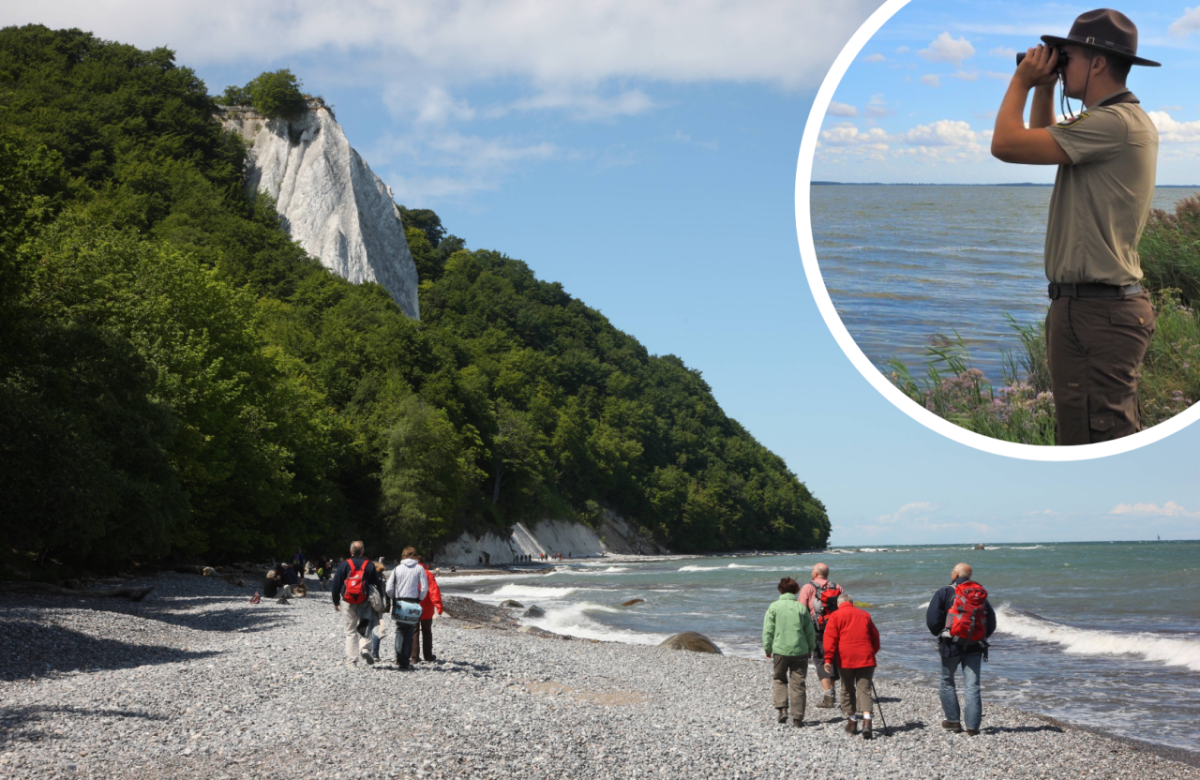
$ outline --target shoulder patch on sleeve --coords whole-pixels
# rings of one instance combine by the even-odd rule
[[[1070,128],[1082,121],[1091,116],[1090,112],[1084,111],[1072,118],[1066,119],[1058,123],[1056,126],[1060,128]]]

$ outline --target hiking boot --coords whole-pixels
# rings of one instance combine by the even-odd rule
[[[953,733],[961,733],[963,730],[959,722],[945,720],[942,724],[942,728]]]
[[[803,718],[793,718],[792,721],[792,725],[797,728],[803,727]]]
[[[831,709],[835,707],[835,700],[833,692],[826,692],[821,702],[814,705],[818,708],[827,709]]]
[[[857,732],[857,727],[858,723],[857,720],[853,718],[848,718],[845,727],[845,731],[849,734],[854,736]]]
[[[788,712],[787,708],[777,708],[777,722],[782,724],[787,722],[788,717]]]
[[[872,737],[871,720],[865,718],[862,722],[860,732],[865,740],[870,740]]]
[[[974,729],[967,729],[965,733],[969,736],[978,736],[981,731]]]
[[[374,664],[376,659],[369,650],[365,649],[361,652],[361,656],[365,663],[369,666]]]

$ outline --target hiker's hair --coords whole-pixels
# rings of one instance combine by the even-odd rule
[[[800,587],[797,581],[790,577],[783,577],[780,581],[777,587],[779,592],[782,594],[787,593],[798,594]]]
[[[350,552],[352,557],[357,557],[362,555],[364,551],[364,545],[362,541],[353,541],[350,547]]]
[[[852,602],[852,597],[848,593],[844,592],[838,597],[837,602],[839,605],[845,603]]]
[[[420,563],[425,563],[425,561],[424,557],[420,555],[416,555],[415,557],[419,564]]]
[[[409,546],[405,548],[402,553],[402,559],[410,559],[408,558],[417,559],[418,557],[417,552],[414,547]]]

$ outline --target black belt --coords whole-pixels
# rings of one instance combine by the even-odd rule
[[[1076,298],[1097,298],[1120,299],[1144,292],[1142,286],[1136,283],[1124,286],[1111,285],[1100,283],[1050,283],[1048,287],[1049,299],[1054,300],[1061,297]]]

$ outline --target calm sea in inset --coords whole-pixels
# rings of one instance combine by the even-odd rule
[[[934,590],[948,583],[951,568],[961,560],[972,564],[998,615],[998,627],[983,674],[985,713],[988,702],[1000,703],[1129,736],[1194,751],[1200,746],[1200,561],[1200,542],[1005,545],[974,552],[967,546],[909,546],[885,549],[835,550],[817,554],[573,561],[548,574],[446,577],[438,581],[443,592],[495,604],[508,599],[544,608],[546,616],[522,621],[557,633],[631,643],[657,643],[670,634],[691,629],[707,635],[727,653],[762,660],[761,622],[782,575],[805,582],[815,561],[829,563],[832,579],[868,608],[882,635],[879,677],[936,687],[940,668],[935,640],[925,627],[925,611]],[[763,659],[762,706],[769,710],[769,667]],[[925,721],[935,726],[942,713],[928,712]],[[627,608],[620,604],[636,597],[646,601]]]
[[[1020,347],[1006,314],[1025,326],[1044,318],[1048,305],[1043,258],[1045,228],[1051,187],[1023,186],[819,185],[811,187],[811,216],[816,251],[823,279],[844,325],[868,358],[881,369],[889,358],[897,358],[916,374],[923,373],[927,360],[925,351],[934,336],[959,334],[969,348],[973,364],[994,380],[1000,379],[1004,350]],[[1200,192],[1194,189],[1158,188],[1153,207],[1172,210],[1177,201]]]

